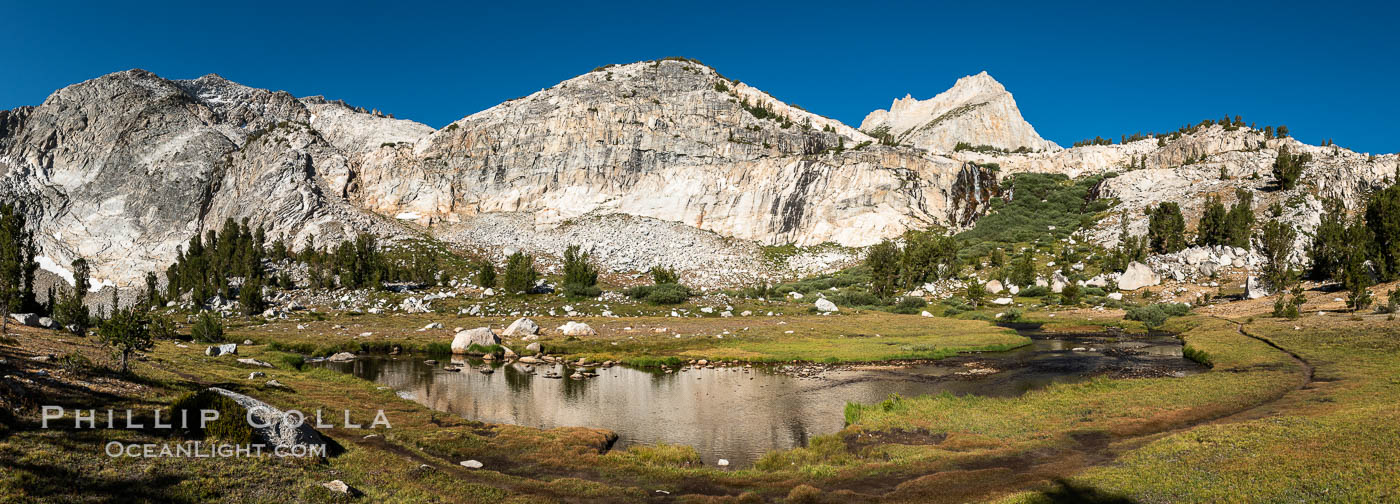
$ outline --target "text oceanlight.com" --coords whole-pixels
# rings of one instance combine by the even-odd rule
[[[275,446],[270,449],[264,444],[231,444],[205,443],[201,441],[191,441],[173,444],[139,443],[126,444],[118,441],[111,441],[106,444],[104,451],[109,457],[148,458],[230,458],[274,456],[279,457],[326,457],[326,444],[299,444],[287,446]]]

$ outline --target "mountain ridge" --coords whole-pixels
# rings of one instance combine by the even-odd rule
[[[325,99],[248,87],[212,74],[185,80],[168,80],[140,69],[117,72],[55,90],[41,105],[0,112],[0,199],[17,202],[35,224],[46,263],[62,265],[77,257],[88,257],[98,278],[133,286],[145,272],[164,268],[190,236],[218,228],[229,218],[267,227],[270,235],[296,245],[312,240],[324,247],[364,231],[393,239],[426,234],[457,245],[489,249],[501,243],[540,244],[511,236],[571,226],[631,222],[602,218],[618,214],[647,220],[651,236],[577,230],[559,236],[619,237],[601,247],[632,258],[603,265],[618,271],[641,271],[657,264],[685,269],[731,264],[724,274],[738,284],[774,274],[764,261],[697,260],[628,254],[647,248],[640,240],[697,240],[694,230],[760,245],[840,245],[859,248],[915,229],[968,227],[989,208],[1002,178],[1021,171],[1076,175],[1126,173],[1108,182],[1103,192],[1138,206],[1179,199],[1190,212],[1197,184],[1151,183],[1220,167],[1240,178],[1230,184],[1255,189],[1275,150],[1286,144],[1315,154],[1307,189],[1353,201],[1392,174],[1397,155],[1364,157],[1337,147],[1305,146],[1295,140],[1269,140],[1252,127],[1218,127],[1124,144],[1063,148],[1047,141],[1038,149],[997,148],[983,120],[1013,125],[1025,123],[1005,87],[985,73],[967,77],[928,101],[906,97],[866,119],[895,129],[893,146],[850,126],[791,105],[693,60],[671,58],[603,67],[469,115],[438,129]],[[982,153],[941,147],[953,141],[995,147]],[[935,119],[970,104],[974,110],[950,122]],[[557,254],[564,244],[555,244],[534,253]],[[481,220],[492,213],[512,218]]]

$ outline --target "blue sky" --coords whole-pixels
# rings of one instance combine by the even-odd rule
[[[1329,138],[1344,146],[1368,152],[1400,152],[1400,34],[1400,8],[1393,3],[1276,3],[1237,6],[1227,2],[1008,3],[728,2],[563,2],[417,3],[295,2],[65,3],[12,1],[0,6],[0,108],[39,104],[54,89],[110,72],[140,67],[170,78],[191,78],[212,72],[251,86],[286,90],[299,96],[317,94],[439,126],[508,99],[521,96],[600,66],[677,55],[696,58],[788,102],[857,126],[865,114],[909,93],[925,99],[949,87],[958,77],[986,70],[1013,92],[1026,119],[1044,136],[1065,146],[1080,138],[1165,130],[1229,113],[1263,124],[1287,124],[1296,137],[1313,144]]]

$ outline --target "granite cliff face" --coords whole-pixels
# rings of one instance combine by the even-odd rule
[[[39,228],[46,269],[59,270],[76,256],[90,259],[96,280],[134,286],[145,272],[162,269],[189,238],[233,218],[268,227],[270,236],[328,244],[364,231],[392,237],[406,234],[408,221],[441,238],[472,246],[474,221],[483,214],[510,213],[531,223],[517,233],[542,231],[570,222],[609,222],[595,217],[616,214],[647,218],[762,244],[838,244],[858,247],[914,229],[961,220],[980,199],[957,184],[983,185],[990,174],[955,160],[910,149],[871,145],[872,138],[839,122],[800,110],[693,61],[664,60],[603,68],[465,118],[439,130],[326,100],[246,87],[214,75],[174,82],[138,69],[114,74],[60,89],[39,106],[0,113],[0,196],[20,203]]]
[[[95,284],[133,285],[147,271],[159,270],[174,257],[176,249],[196,233],[218,228],[226,217],[268,226],[272,235],[300,239],[310,236],[333,240],[365,230],[393,233],[393,228],[329,195],[325,178],[347,173],[347,158],[320,134],[304,125],[314,116],[305,104],[288,94],[245,87],[212,75],[189,81],[169,81],[145,71],[131,69],[60,89],[38,106],[8,111],[0,122],[0,196],[19,204],[36,224],[45,268],[60,271],[75,257],[85,257],[93,264]]]
[[[1040,137],[1031,125],[1024,120],[1011,94],[998,82],[985,72],[958,79],[952,88],[927,100],[917,100],[908,95],[893,102],[889,110],[875,110],[862,121],[860,129],[869,133],[885,127],[899,143],[936,152],[952,152],[959,141],[974,146],[986,145],[1010,151],[1024,148],[1031,151],[1049,151],[1060,150],[1057,145]]]
[[[865,246],[908,229],[944,222],[949,209],[949,193],[961,163],[904,149],[856,146],[872,139],[840,123],[787,105],[747,85],[724,78],[705,65],[669,60],[604,68],[459,120],[412,146],[387,146],[364,156],[349,198],[362,208],[435,227],[465,224],[478,214],[494,212],[530,212],[537,227],[548,227],[589,214],[620,213],[672,221],[727,236],[769,244],[834,242],[850,246]]]

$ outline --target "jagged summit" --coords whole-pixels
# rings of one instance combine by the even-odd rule
[[[886,129],[901,143],[937,152],[949,152],[960,142],[975,146],[986,145],[1008,150],[1024,148],[1034,151],[1059,149],[1057,145],[1040,137],[1031,125],[1023,119],[1013,97],[1001,84],[985,71],[958,79],[953,87],[927,100],[917,100],[910,95],[894,100],[889,110],[877,110],[869,114],[861,123],[861,130],[867,132]]]

